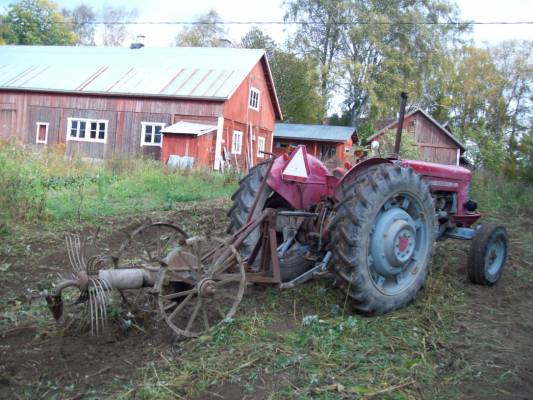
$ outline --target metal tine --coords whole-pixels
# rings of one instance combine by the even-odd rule
[[[89,300],[88,300],[90,311],[91,332],[91,334],[95,335],[94,334],[94,322],[93,320],[94,316],[92,299],[92,295],[90,289],[88,292]]]
[[[100,296],[101,300],[100,306],[101,310],[101,316],[103,329],[106,329],[105,328],[107,324],[107,297],[106,293],[103,288],[100,279],[95,280],[97,283]]]
[[[86,265],[85,260],[82,253],[83,250],[82,249],[80,238],[78,235],[75,235],[75,242],[77,250],[76,254],[78,261],[81,270],[86,270]]]
[[[76,237],[73,235],[69,235],[70,249],[72,260],[73,267],[76,272],[82,271],[82,267],[79,263],[77,256],[77,251],[78,251],[76,243]]]
[[[97,312],[97,318],[101,319],[102,317],[101,308],[100,306],[102,301],[101,298],[97,279],[91,279],[91,281],[93,292],[95,296],[95,304]]]
[[[89,292],[93,294],[92,295],[92,301],[94,302],[93,307],[94,305],[94,313],[93,317],[95,322],[95,331],[97,336],[99,331],[99,326],[98,322],[99,320],[98,305],[98,301],[95,287],[93,282],[90,282],[94,285],[88,290],[93,289],[92,293],[91,291]]]
[[[97,288],[97,291],[99,294],[101,301],[100,308],[101,306],[101,314],[102,324],[103,328],[105,328],[107,321],[107,311],[106,309],[107,297],[102,286],[101,280],[99,279],[95,279],[94,281]]]
[[[91,296],[91,301],[93,306],[93,310],[94,312],[92,316],[92,319],[94,322],[95,329],[94,330],[93,335],[98,335],[99,330],[98,317],[98,311],[96,295],[94,290],[90,290]]]
[[[73,255],[72,242],[71,235],[66,235],[65,237],[65,241],[67,249],[67,253],[69,258],[69,260],[74,271],[79,272],[79,269],[76,264],[74,260]]]

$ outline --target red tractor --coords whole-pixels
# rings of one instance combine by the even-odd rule
[[[500,279],[507,255],[508,237],[504,227],[487,224],[471,227],[481,216],[476,212],[477,204],[468,197],[472,174],[467,168],[394,158],[371,158],[345,169],[337,168],[331,173],[320,160],[306,153],[306,146],[299,146],[291,153],[255,166],[240,183],[240,188],[232,197],[234,204],[228,214],[231,220],[228,231],[234,233],[258,219],[265,210],[276,210],[270,216],[270,225],[256,228],[250,232],[240,249],[242,255],[252,260],[260,247],[261,237],[267,237],[266,229],[274,227],[277,247],[270,255],[271,264],[279,264],[280,284],[282,288],[290,287],[328,271],[333,272],[338,285],[353,301],[355,309],[364,314],[379,315],[404,307],[415,299],[417,293],[424,285],[429,272],[435,241],[450,238],[472,241],[467,264],[468,275],[473,284],[492,285]],[[401,116],[395,148],[399,149],[401,129]]]
[[[505,227],[486,224],[471,227],[481,216],[476,211],[476,203],[468,197],[472,173],[466,168],[395,158],[370,158],[344,169],[338,168],[330,172],[320,160],[307,154],[305,146],[299,146],[289,154],[268,160],[256,166],[241,180],[239,189],[232,197],[234,204],[228,214],[231,221],[228,230],[232,235],[225,239],[192,237],[172,223],[161,222],[144,224],[133,231],[114,255],[96,255],[87,259],[84,243],[77,237],[67,237],[67,247],[73,273],[56,285],[52,293],[42,292],[56,320],[61,322],[63,311],[62,291],[76,287],[80,294],[74,305],[82,305],[94,333],[104,328],[107,315],[105,306],[113,292],[118,292],[129,307],[146,312],[156,312],[177,335],[193,338],[234,315],[249,283],[273,285],[285,289],[322,275],[333,274],[337,284],[353,302],[354,309],[364,314],[379,315],[404,307],[412,301],[428,279],[435,241],[450,238],[472,241],[467,267],[470,280],[477,284],[492,285],[500,279],[507,256],[508,239]],[[399,149],[405,101],[404,97],[395,149]]]

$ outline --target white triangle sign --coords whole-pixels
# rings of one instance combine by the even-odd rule
[[[284,176],[307,179],[308,178],[308,174],[304,157],[303,147],[299,146],[296,150],[296,153],[292,157],[288,164],[284,167],[283,174]]]

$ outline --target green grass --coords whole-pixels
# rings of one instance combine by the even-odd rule
[[[194,173],[186,175],[180,172],[169,172],[158,166],[149,163],[146,168],[112,179],[108,177],[102,177],[96,182],[80,188],[68,188],[59,190],[48,196],[47,203],[47,209],[51,217],[56,220],[61,220],[75,218],[88,219],[100,216],[113,216],[159,209],[168,210],[173,208],[175,203],[202,200],[213,198],[230,196],[236,189],[236,184],[225,184],[225,176],[212,173]]]
[[[39,152],[11,142],[1,142],[0,147],[0,201],[3,206],[0,210],[0,233],[7,233],[8,227],[27,224],[93,221],[97,217],[124,215],[153,210],[171,210],[177,202],[195,201],[228,196],[236,190],[238,176],[230,174],[222,174],[207,170],[173,170],[154,160],[141,159],[117,155],[102,162],[95,163],[78,158],[67,158],[63,156],[64,149],[59,147]]]

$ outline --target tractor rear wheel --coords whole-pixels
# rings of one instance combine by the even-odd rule
[[[334,256],[333,264],[339,286],[353,302],[355,309],[359,312],[369,315],[378,315],[402,308],[414,300],[418,292],[424,285],[430,269],[436,228],[436,221],[432,198],[427,184],[411,169],[388,163],[380,165],[362,173],[347,189],[348,193],[336,207],[336,214],[332,222],[332,231],[331,250]]]
[[[248,174],[239,182],[240,188],[232,195],[233,205],[228,213],[230,223],[227,229],[227,233],[233,233],[237,231],[245,225],[254,202],[254,200],[259,191],[267,170],[269,161],[265,161],[257,165],[250,169]],[[304,255],[309,248],[295,241],[284,257],[280,259],[280,271],[282,281],[286,281],[291,280],[303,273],[313,266],[314,262],[305,258]],[[264,209],[268,207],[276,209],[290,209],[290,207],[280,196],[275,194],[267,185],[257,203],[252,219],[259,217]],[[260,227],[257,227],[244,241],[239,250],[243,257],[249,257],[261,235]]]
[[[494,284],[500,279],[506,260],[508,252],[508,236],[505,227],[489,224],[483,224],[477,231],[471,244],[467,265],[468,277],[472,283],[489,286]]]

